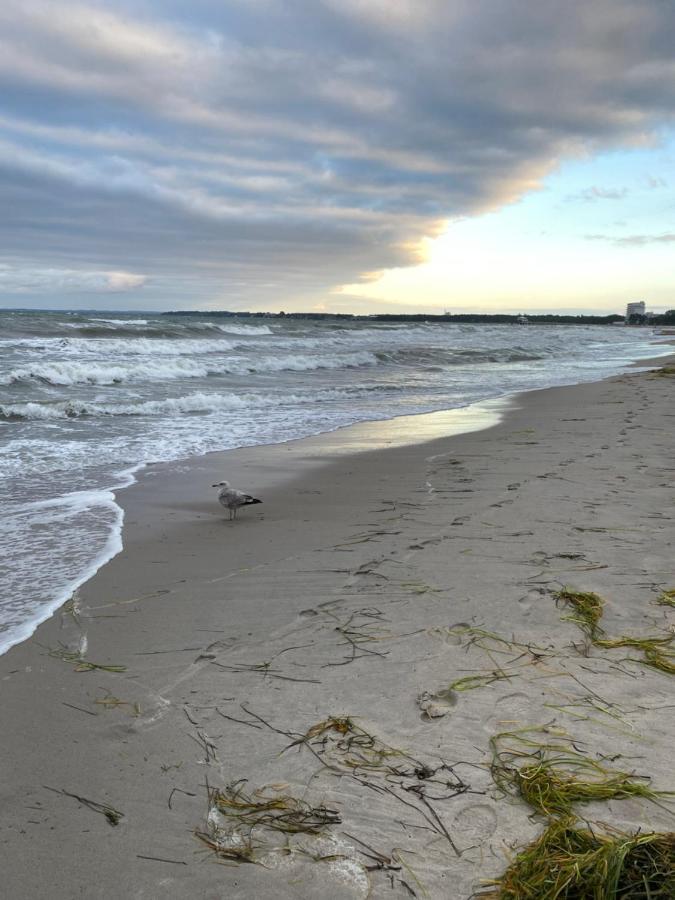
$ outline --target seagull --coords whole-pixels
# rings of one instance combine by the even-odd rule
[[[262,501],[242,491],[230,487],[229,481],[221,481],[211,486],[214,487],[219,487],[218,498],[221,505],[229,510],[230,514],[230,520],[236,519],[238,509],[242,506],[262,503]]]

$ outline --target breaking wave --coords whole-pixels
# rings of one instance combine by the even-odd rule
[[[474,364],[523,362],[534,361],[547,358],[543,355],[521,347],[482,349],[462,349],[424,348],[416,347],[408,349],[383,350],[376,352],[377,359],[383,362],[413,367],[438,366],[446,366]]]
[[[271,356],[255,358],[236,357],[210,362],[178,358],[154,360],[113,365],[106,365],[74,361],[54,362],[11,371],[5,384],[29,383],[34,382],[55,386],[84,385],[110,385],[131,382],[161,381],[232,374],[237,375],[275,373],[286,371],[299,372],[326,369],[352,368],[377,364],[377,357],[369,352],[362,351],[350,354],[326,356]]]
[[[145,319],[120,319],[92,318],[84,322],[79,321],[62,323],[61,328],[69,330],[62,333],[66,334],[75,333],[84,337],[100,337],[110,339],[121,336],[180,339],[190,335],[218,332],[244,336],[267,336],[275,334],[268,325],[255,326],[235,323],[226,323],[202,321],[173,321],[169,320],[153,321]]]
[[[155,355],[182,356],[201,355],[207,353],[220,353],[239,348],[251,347],[251,343],[241,340],[229,340],[224,337],[200,338],[189,338],[178,341],[161,338],[136,337],[133,341],[120,338],[111,338],[107,339],[95,338],[70,337],[49,339],[27,338],[12,340],[0,340],[0,347],[8,351],[15,350],[21,353],[48,351],[60,356],[81,356],[90,358],[95,355],[106,355],[142,356]]]
[[[72,400],[57,402],[40,402],[10,403],[0,404],[0,420],[10,421],[33,420],[54,421],[89,417],[168,416],[196,414],[209,414],[230,410],[245,410],[283,404],[294,406],[345,400],[354,400],[356,397],[404,391],[404,386],[395,387],[387,384],[330,389],[304,394],[286,394],[281,398],[265,394],[247,393],[242,394],[197,392],[180,397],[125,403],[118,403]]]
[[[128,325],[137,326],[148,326],[148,320],[144,319],[119,319],[97,318],[92,318],[92,321],[106,323],[115,326],[124,326]]]
[[[203,327],[211,327],[230,334],[255,336],[262,335],[271,335],[274,333],[269,326],[255,326],[232,324],[206,323],[202,323]]]

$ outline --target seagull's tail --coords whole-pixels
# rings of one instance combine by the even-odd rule
[[[251,497],[247,497],[245,501],[245,505],[259,504],[263,502],[262,501],[258,499]]]

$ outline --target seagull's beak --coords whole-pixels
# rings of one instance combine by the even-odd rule
[[[219,483],[216,483],[211,486],[213,487],[220,486]]]

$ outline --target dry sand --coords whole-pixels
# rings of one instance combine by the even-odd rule
[[[9,898],[335,898],[396,897],[464,898],[504,869],[510,849],[540,833],[543,824],[522,801],[500,795],[489,774],[489,740],[495,733],[549,723],[565,728],[589,756],[620,756],[615,765],[652,777],[654,788],[673,789],[674,677],[629,660],[636,650],[585,648],[583,635],[553,594],[564,586],[600,593],[607,601],[603,625],[609,634],[651,634],[672,631],[675,610],[655,603],[661,589],[674,586],[673,380],[639,372],[596,384],[552,389],[519,396],[499,425],[426,443],[467,413],[361,426],[312,440],[206,457],[145,470],[136,486],[118,495],[126,513],[123,551],[30,639],[0,659],[3,764],[0,804],[1,894]],[[219,789],[241,779],[272,797],[290,794],[340,815],[323,837],[255,831],[257,865],[221,865],[193,833],[219,824],[209,812],[206,785]],[[662,807],[638,798],[584,807],[584,816],[620,827],[673,830],[673,817]],[[226,522],[210,484],[222,478],[263,496],[264,505],[241,511],[237,523]],[[75,663],[48,654],[62,646],[96,664],[125,666],[124,672],[78,671]],[[446,692],[449,684],[464,676],[509,674],[474,690]],[[124,816],[114,827],[100,810],[47,787],[112,807]],[[358,741],[338,729],[318,726],[331,717],[352,717]],[[508,646],[453,627],[461,623],[489,630],[518,645]],[[486,404],[481,425],[488,425],[497,405]],[[315,726],[312,738],[286,749]]]

